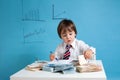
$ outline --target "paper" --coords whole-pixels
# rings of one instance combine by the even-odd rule
[[[47,63],[50,64],[57,64],[55,65],[59,64],[57,65],[66,64],[70,64],[70,61],[68,60],[55,60]]]
[[[79,55],[78,57],[79,63],[80,65],[87,64],[87,60],[85,59],[84,55]]]

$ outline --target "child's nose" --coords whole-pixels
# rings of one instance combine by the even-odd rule
[[[68,36],[67,34],[67,39],[70,38],[69,34]]]

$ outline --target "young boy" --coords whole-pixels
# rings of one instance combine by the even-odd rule
[[[51,54],[50,57],[51,60],[55,59],[55,58],[59,60],[78,60],[78,56],[80,55],[84,55],[85,59],[95,59],[95,48],[91,47],[87,44],[85,44],[82,40],[78,40],[76,39],[77,31],[75,25],[71,20],[65,19],[61,21],[58,26],[57,30],[59,37],[64,41],[60,44],[59,44],[54,53],[55,54]]]

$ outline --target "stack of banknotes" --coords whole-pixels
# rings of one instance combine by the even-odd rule
[[[75,67],[73,66],[74,65],[69,62],[66,61],[68,60],[60,60],[58,61],[49,62],[48,64],[44,65],[42,69],[43,71],[56,72],[60,72],[64,74],[73,73],[75,72]]]
[[[26,70],[35,71],[43,70],[42,69],[43,65],[47,64],[47,61],[35,61],[34,63],[30,64],[25,67]]]

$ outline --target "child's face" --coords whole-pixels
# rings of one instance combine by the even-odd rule
[[[74,40],[76,35],[74,31],[67,31],[66,33],[62,32],[61,33],[61,37],[66,44],[71,44]]]

